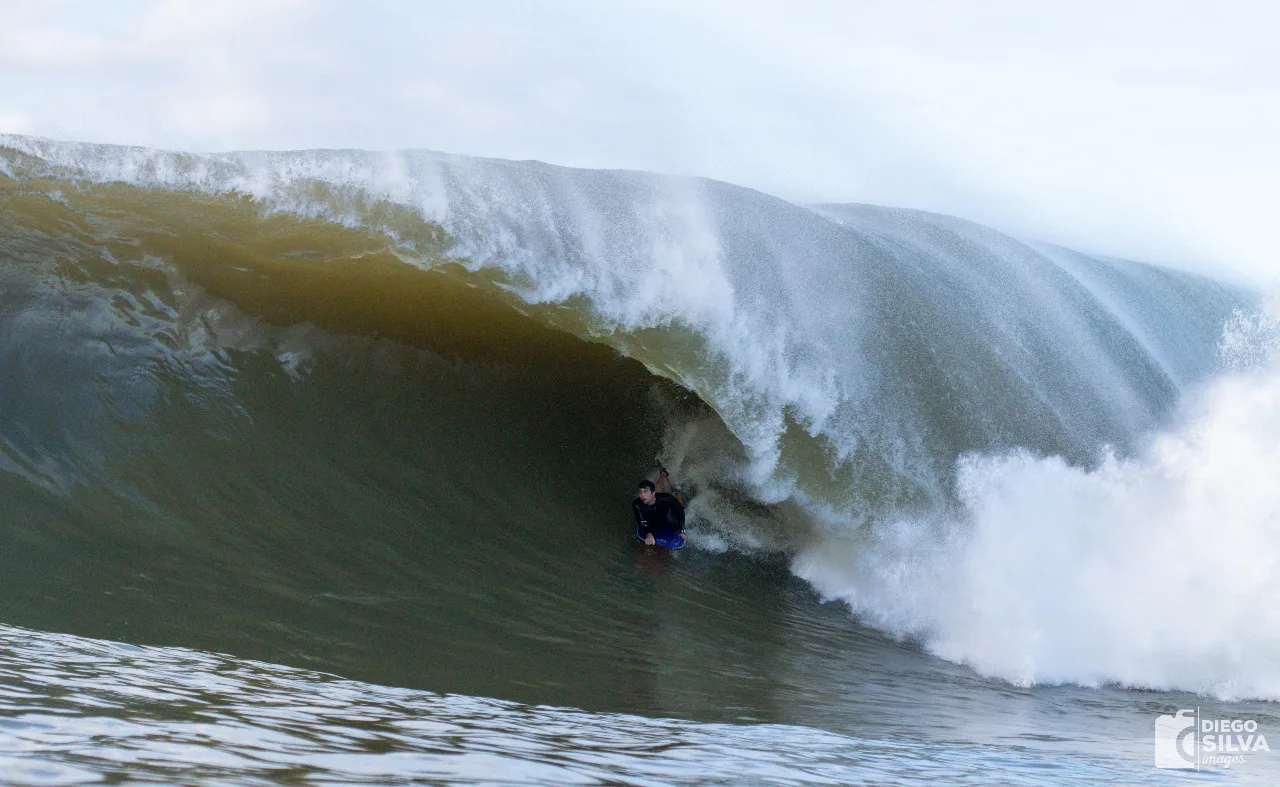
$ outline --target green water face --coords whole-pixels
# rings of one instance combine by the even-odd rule
[[[790,719],[796,704],[826,709],[831,699],[793,659],[815,659],[833,673],[856,652],[859,638],[843,609],[823,610],[781,562],[687,550],[678,554],[647,550],[634,543],[628,506],[636,479],[654,466],[666,412],[701,412],[670,384],[656,381],[634,362],[609,355],[565,378],[546,366],[444,358],[387,340],[335,336],[312,328],[277,329],[247,320],[215,301],[192,324],[258,348],[150,355],[117,367],[72,366],[77,345],[50,341],[33,355],[9,352],[5,401],[27,410],[9,432],[45,435],[40,452],[53,469],[5,475],[0,614],[7,623],[135,643],[177,645],[323,670],[376,683],[579,707],[714,719]],[[42,409],[42,369],[58,370],[60,386],[77,394]],[[130,373],[146,380],[128,388]]]
[[[460,271],[422,271],[391,256],[386,237],[293,218],[257,218],[252,203],[172,199],[143,211],[123,189],[88,190],[59,201],[36,194],[9,194],[0,235],[0,496],[0,620],[10,624],[142,644],[177,645],[323,670],[375,683],[588,708],[715,719],[778,719],[830,707],[829,688],[865,641],[843,609],[824,609],[778,558],[647,550],[634,543],[629,507],[637,482],[660,462],[666,428],[693,419],[719,445],[733,440],[697,398],[634,361],[520,315]],[[814,662],[830,679],[813,683]]]

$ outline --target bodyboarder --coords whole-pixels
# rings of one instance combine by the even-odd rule
[[[677,542],[682,546],[685,539],[684,526],[685,514],[683,504],[673,495],[666,492],[656,492],[654,483],[646,479],[639,484],[638,493],[632,504],[637,526],[636,536],[648,545],[654,545],[660,541],[668,543]]]

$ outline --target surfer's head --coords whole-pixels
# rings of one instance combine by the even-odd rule
[[[640,499],[644,504],[649,505],[653,503],[655,499],[655,483],[646,479],[639,483],[638,495]]]

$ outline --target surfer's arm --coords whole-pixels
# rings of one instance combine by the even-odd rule
[[[673,502],[669,515],[669,522],[674,525],[675,529],[679,531],[682,538],[686,538],[685,529],[685,511],[682,502],[677,498]]]
[[[668,521],[676,529],[683,532],[685,523],[685,513],[684,506],[677,500],[673,500],[670,509],[668,516]]]

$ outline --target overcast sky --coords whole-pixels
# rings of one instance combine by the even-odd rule
[[[326,147],[418,148],[591,167],[623,167],[708,176],[754,187],[794,201],[855,201],[916,207],[964,216],[1018,234],[1088,250],[1200,268],[1231,269],[1268,282],[1280,275],[1274,230],[1280,208],[1280,3],[1116,0],[831,0],[711,0],[340,2],[321,0],[134,0],[130,2],[0,2],[0,130],[69,139],[199,150]]]

